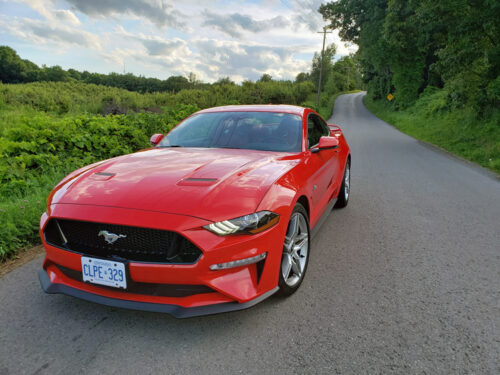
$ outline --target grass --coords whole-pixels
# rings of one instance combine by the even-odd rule
[[[414,105],[404,110],[395,111],[390,103],[384,100],[380,101],[373,101],[367,94],[364,101],[368,109],[379,118],[391,124],[401,131],[415,138],[428,142],[463,158],[478,164],[500,175],[500,110],[496,110],[486,119],[480,120],[474,111],[465,109],[450,110],[443,103],[443,91],[436,91],[427,95],[423,95]]]
[[[40,240],[38,232],[39,226],[39,221],[42,214],[46,209],[46,201],[49,194],[52,189],[64,176],[66,172],[54,172],[46,174],[30,189],[28,193],[21,197],[7,196],[0,197],[0,262],[15,254],[19,249],[39,244]]]

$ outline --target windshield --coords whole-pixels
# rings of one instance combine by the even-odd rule
[[[160,142],[159,147],[190,147],[247,149],[271,151],[292,152],[300,152],[302,142],[302,125],[300,116],[286,113],[262,112],[216,112],[212,113],[203,113],[191,116],[174,129]]]

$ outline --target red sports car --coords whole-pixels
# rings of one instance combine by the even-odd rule
[[[339,127],[328,124],[313,110],[296,106],[278,105],[253,106],[227,106],[202,110],[185,119],[165,136],[158,134],[151,138],[153,148],[103,161],[77,170],[62,180],[49,195],[47,212],[41,216],[40,234],[47,253],[38,277],[46,293],[62,293],[106,305],[149,311],[166,312],[180,318],[236,310],[250,307],[277,292],[287,296],[298,290],[306,272],[310,253],[311,235],[334,206],[347,206],[350,190],[350,149]]]

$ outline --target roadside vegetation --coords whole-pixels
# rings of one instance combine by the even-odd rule
[[[172,77],[163,81],[130,75],[111,74],[106,75],[70,70],[66,71],[58,67],[39,67],[27,60],[22,60],[10,47],[0,47],[0,120],[0,262],[13,255],[20,249],[39,243],[38,230],[40,216],[45,211],[47,196],[56,183],[72,170],[97,161],[132,152],[149,147],[149,137],[155,133],[166,133],[181,120],[199,109],[215,106],[234,104],[294,104],[316,108],[327,120],[331,115],[334,98],[342,91],[355,88],[361,77],[352,72],[349,83],[342,74],[336,75],[330,73],[348,65],[354,71],[353,57],[346,57],[333,64],[334,47],[330,47],[330,55],[325,57],[324,67],[325,77],[322,98],[318,109],[315,105],[319,64],[319,55],[315,56],[311,73],[301,73],[295,81],[277,81],[265,73],[257,82],[245,81],[237,85],[226,77],[212,84],[198,82],[191,73],[190,78]]]
[[[465,0],[429,2],[397,0],[369,2],[362,0],[340,0],[321,5],[319,11],[332,28],[337,28],[342,39],[359,45],[355,59],[368,90],[365,103],[376,115],[414,137],[427,141],[499,173],[500,169],[500,2],[481,0],[473,1]],[[388,94],[393,96],[392,101],[387,98]]]
[[[465,159],[472,161],[500,175],[500,112],[486,120],[477,118],[477,114],[463,109],[451,111],[436,109],[437,96],[444,94],[441,90],[429,90],[420,97],[414,105],[402,110],[394,111],[390,103],[382,101],[375,101],[367,95],[365,99],[365,104],[370,111],[383,120],[393,125],[403,132],[416,138],[436,145]]]

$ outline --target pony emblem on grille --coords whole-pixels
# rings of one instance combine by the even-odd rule
[[[128,236],[121,234],[117,234],[111,233],[107,231],[100,231],[98,234],[98,236],[103,236],[105,240],[108,244],[112,244],[121,238],[125,238]]]

